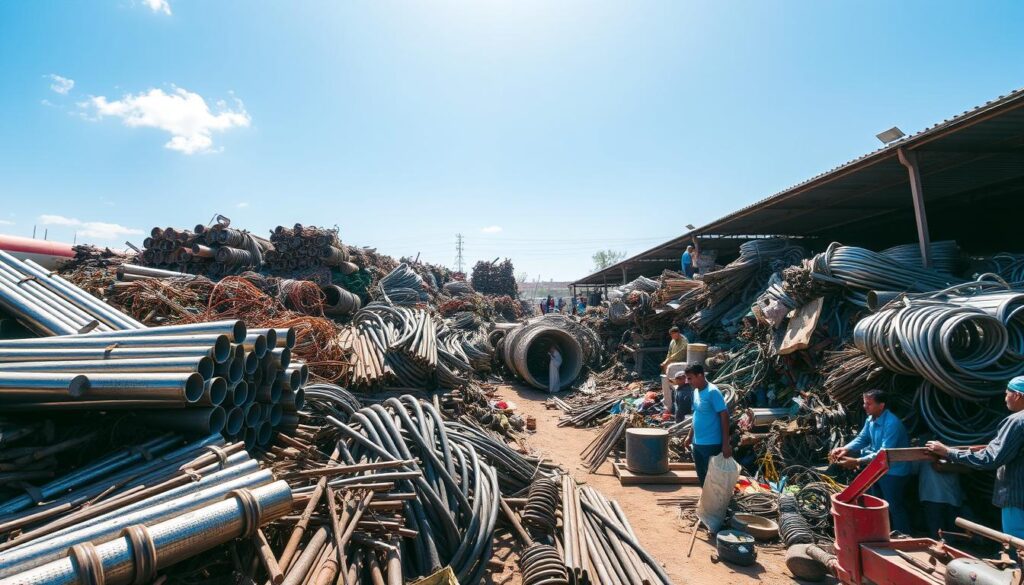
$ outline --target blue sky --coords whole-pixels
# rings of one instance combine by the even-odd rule
[[[156,225],[190,226],[221,213],[260,235],[281,223],[337,225],[344,241],[451,265],[455,255],[455,233],[464,233],[467,262],[507,255],[533,279],[574,279],[590,272],[592,252],[605,246],[634,253],[683,232],[685,223],[700,225],[879,146],[874,134],[895,125],[910,133],[1024,85],[1024,2],[534,2],[299,2],[180,0],[39,1],[0,2],[0,232],[30,235],[34,224],[56,239],[118,244]]]

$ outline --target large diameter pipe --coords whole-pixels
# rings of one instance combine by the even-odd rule
[[[183,514],[149,525],[148,532],[154,545],[156,561],[154,571],[169,566],[234,539],[254,533],[258,526],[280,518],[291,512],[292,504],[291,490],[284,480],[248,489],[255,505],[251,509],[238,497],[229,494],[227,498],[212,502]],[[128,536],[119,536],[96,547],[96,552],[105,585],[126,585],[135,581],[145,583],[155,575],[143,575],[137,579],[136,555]],[[89,585],[82,581],[77,569],[77,563],[68,556],[17,574],[0,581],[0,585]]]
[[[267,329],[252,329],[248,331],[248,335],[262,335],[265,337],[266,347],[271,348],[277,347],[277,329],[265,328]],[[262,354],[258,357],[262,358]]]
[[[197,372],[205,379],[212,378],[214,371],[214,363],[211,357],[203,355],[190,357],[144,358],[140,359],[106,359],[63,361],[35,361],[0,363],[0,370],[14,372],[65,372],[84,373],[105,372],[109,373],[144,372],[152,373],[167,372],[189,373]]]
[[[137,347],[124,348],[126,347],[66,348],[36,347],[30,348],[7,348],[4,341],[0,341],[0,369],[4,369],[6,363],[49,361],[107,360],[114,361],[129,359],[195,358],[208,357],[216,361],[216,348],[212,346]]]
[[[324,313],[328,315],[348,315],[358,311],[361,307],[361,302],[360,298],[349,291],[335,285],[327,285],[321,287],[324,297]]]
[[[578,340],[568,332],[558,327],[535,323],[512,331],[503,339],[503,358],[507,367],[534,388],[548,389],[550,359],[548,351],[551,346],[557,347],[562,357],[562,363],[559,369],[560,388],[564,388],[572,384],[581,373],[583,366],[583,350]]]
[[[188,335],[227,335],[232,343],[240,343],[247,338],[247,328],[242,320],[222,320],[218,321],[156,327],[132,330],[108,332],[94,332],[75,337],[87,337],[91,338],[106,337],[115,337],[119,339],[133,337],[171,336]]]

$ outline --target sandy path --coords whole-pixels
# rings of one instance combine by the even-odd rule
[[[561,465],[579,481],[588,483],[621,505],[644,547],[661,562],[667,574],[679,585],[718,583],[744,583],[791,584],[796,582],[785,568],[783,551],[778,546],[758,548],[758,563],[751,567],[743,568],[712,562],[711,557],[715,551],[704,531],[699,535],[690,558],[685,557],[690,534],[678,518],[676,508],[657,506],[656,498],[667,496],[698,495],[699,488],[687,486],[640,486],[622,487],[606,462],[594,475],[589,473],[580,460],[579,453],[595,436],[597,429],[558,428],[557,423],[560,411],[545,409],[544,402],[548,395],[531,389],[503,385],[498,391],[498,396],[515,403],[520,414],[534,416],[537,420],[537,432],[529,436],[528,443],[537,453]],[[493,576],[492,582],[507,585],[518,585],[520,581],[515,566],[515,559],[498,554],[507,561],[505,573]]]

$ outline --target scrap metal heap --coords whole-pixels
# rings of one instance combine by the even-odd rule
[[[828,467],[827,452],[846,443],[864,422],[860,395],[870,388],[889,390],[891,408],[902,418],[915,441],[935,437],[949,444],[970,445],[988,442],[1006,412],[999,403],[1006,381],[1024,371],[1024,256],[1004,253],[982,258],[969,258],[951,240],[931,244],[932,269],[922,268],[917,245],[898,246],[879,252],[835,243],[811,258],[799,247],[779,238],[745,242],[736,261],[691,280],[668,270],[657,280],[642,277],[610,292],[604,307],[589,307],[581,322],[592,328],[622,368],[594,375],[574,395],[552,400],[564,413],[563,424],[603,427],[582,458],[592,471],[623,446],[627,427],[667,427],[674,438],[686,433],[689,421],[674,424],[665,417],[656,370],[643,360],[642,348],[665,346],[668,328],[676,324],[690,341],[708,344],[706,364],[709,378],[723,390],[732,411],[734,449],[748,474],[734,500],[734,512],[756,509],[782,522],[784,541],[827,540],[833,535],[827,497],[851,477],[848,472]],[[991,475],[977,472],[966,478],[966,489],[984,502],[991,492]]]
[[[160,251],[161,269],[86,249],[63,277],[0,253],[0,306],[12,324],[0,348],[0,584],[260,582],[283,584],[347,582],[405,583],[447,571],[461,583],[477,583],[502,565],[493,558],[496,530],[513,530],[525,547],[519,559],[525,583],[671,582],[642,546],[617,505],[545,462],[522,453],[524,420],[488,399],[484,377],[505,371],[494,346],[519,336],[517,325],[494,321],[522,308],[509,298],[482,296],[438,267],[394,262],[367,249],[344,248],[317,227],[280,228],[265,242],[222,222],[205,230],[154,230],[146,250]],[[566,384],[601,360],[597,338],[572,320],[552,316],[524,326],[577,348]],[[334,311],[330,286],[354,297],[359,305],[348,311]],[[306,280],[294,272],[319,270]]]

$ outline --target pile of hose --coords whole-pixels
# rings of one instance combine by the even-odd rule
[[[351,413],[346,422],[330,414],[317,414],[336,431],[343,463],[349,465],[379,462],[405,461],[401,471],[393,474],[379,473],[372,476],[374,481],[395,481],[402,492],[414,494],[414,498],[404,502],[403,513],[406,525],[417,532],[417,538],[401,540],[401,559],[405,580],[432,574],[445,566],[451,566],[460,583],[478,583],[484,575],[492,555],[493,538],[501,493],[498,470],[490,461],[506,455],[492,441],[484,439],[490,450],[478,449],[482,436],[468,431],[463,425],[443,421],[440,414],[432,405],[409,396],[388,399],[382,404],[364,407]],[[327,486],[332,487],[339,480],[328,480]]]
[[[388,274],[381,278],[378,284],[378,290],[383,300],[390,304],[402,306],[413,306],[430,301],[430,297],[426,289],[426,285],[422,277],[418,274],[406,263],[402,263]]]
[[[957,274],[961,258],[961,252],[956,242],[952,240],[943,240],[929,243],[929,256],[931,267],[935,270],[948,274]],[[896,261],[906,266],[918,268],[922,266],[921,249],[918,243],[893,246],[880,252],[881,255]]]
[[[942,391],[956,398],[969,401],[983,401],[1002,394],[1006,381],[1024,372],[1024,295],[1003,293],[942,301],[917,298],[907,299],[902,303],[891,303],[884,309],[859,321],[854,330],[854,344],[878,364],[893,372],[920,376]]]
[[[863,307],[867,307],[867,291],[895,291],[921,293],[944,289],[949,286],[963,281],[958,278],[932,270],[910,266],[890,257],[862,248],[832,243],[826,251],[814,257],[811,263],[811,274],[813,278],[845,287],[849,301]]]

